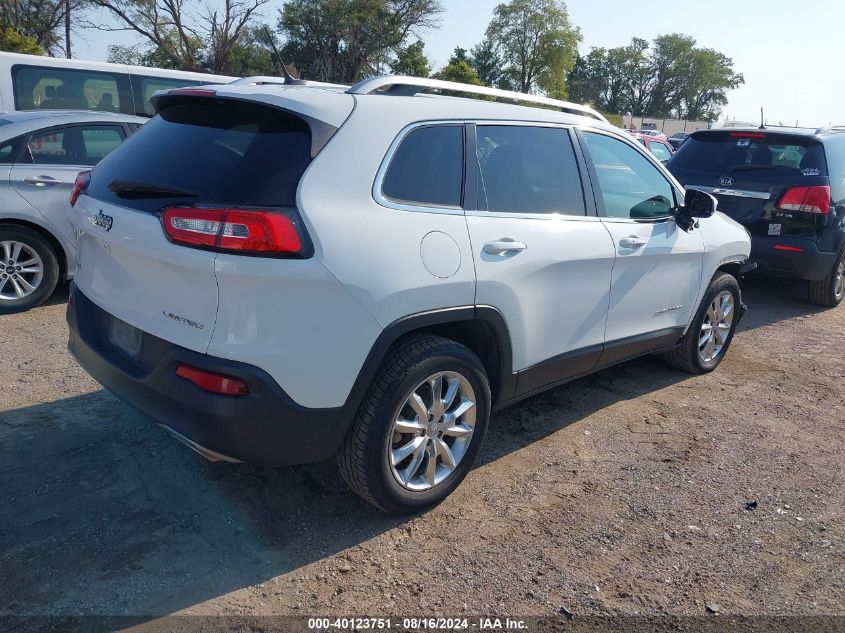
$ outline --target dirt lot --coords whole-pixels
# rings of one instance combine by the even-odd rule
[[[644,358],[567,385],[494,416],[481,462],[452,497],[427,515],[402,520],[383,516],[349,494],[329,463],[279,470],[209,464],[100,389],[67,355],[63,298],[27,314],[0,318],[0,615],[99,614],[153,616],[169,614],[421,615],[560,615],[562,606],[577,615],[664,614],[705,616],[707,604],[728,615],[845,615],[845,308],[824,312],[807,305],[803,285],[754,281],[744,297],[752,309],[723,366],[712,375],[692,378],[669,369],[659,358]]]

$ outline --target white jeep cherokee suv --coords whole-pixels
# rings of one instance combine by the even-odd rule
[[[556,385],[646,353],[664,352],[671,365],[696,374],[714,369],[725,355],[743,310],[738,279],[749,265],[750,240],[746,230],[715,210],[715,200],[704,192],[685,191],[652,155],[590,108],[518,94],[421,79],[382,76],[353,86],[277,85],[260,80],[159,93],[154,99],[158,115],[78,182],[70,214],[78,239],[79,262],[68,308],[70,349],[84,368],[112,392],[147,414],[207,458],[277,466],[336,458],[351,489],[386,512],[414,512],[440,501],[460,484],[479,452],[491,412]]]

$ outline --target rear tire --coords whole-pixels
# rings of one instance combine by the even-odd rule
[[[809,281],[809,296],[810,302],[816,305],[833,308],[839,305],[845,297],[845,249],[842,250],[830,274],[824,279],[820,281]]]
[[[0,230],[0,315],[26,311],[41,304],[49,298],[58,283],[59,275],[59,266],[56,253],[51,245],[42,235],[26,227],[11,225],[1,225]]]
[[[469,472],[479,452],[488,423],[491,404],[489,383],[484,367],[476,355],[463,345],[442,337],[426,335],[410,338],[399,344],[384,361],[361,405],[359,412],[336,457],[339,471],[351,489],[364,499],[387,513],[396,514],[416,513],[439,503],[455,489]]]
[[[741,302],[740,288],[736,278],[726,273],[718,273],[713,279],[689,328],[678,347],[666,353],[664,357],[668,364],[675,368],[691,374],[709,373],[718,367],[727,352],[737,327]]]

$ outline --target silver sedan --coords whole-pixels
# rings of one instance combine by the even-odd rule
[[[50,296],[59,280],[71,278],[76,265],[73,233],[67,218],[69,198],[78,174],[90,169],[141,126],[148,119],[127,115],[102,112],[36,111],[0,114],[0,314],[27,310],[40,304]]]

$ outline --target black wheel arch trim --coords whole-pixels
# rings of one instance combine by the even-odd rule
[[[496,401],[506,401],[512,398],[516,388],[516,376],[513,372],[512,351],[510,335],[504,317],[496,308],[489,306],[464,306],[427,311],[400,318],[386,327],[372,345],[349,395],[347,400],[359,400],[363,398],[383,361],[395,343],[404,336],[438,326],[476,322],[489,326],[496,341],[499,364],[499,376],[491,376],[491,380],[496,380],[498,385]]]

